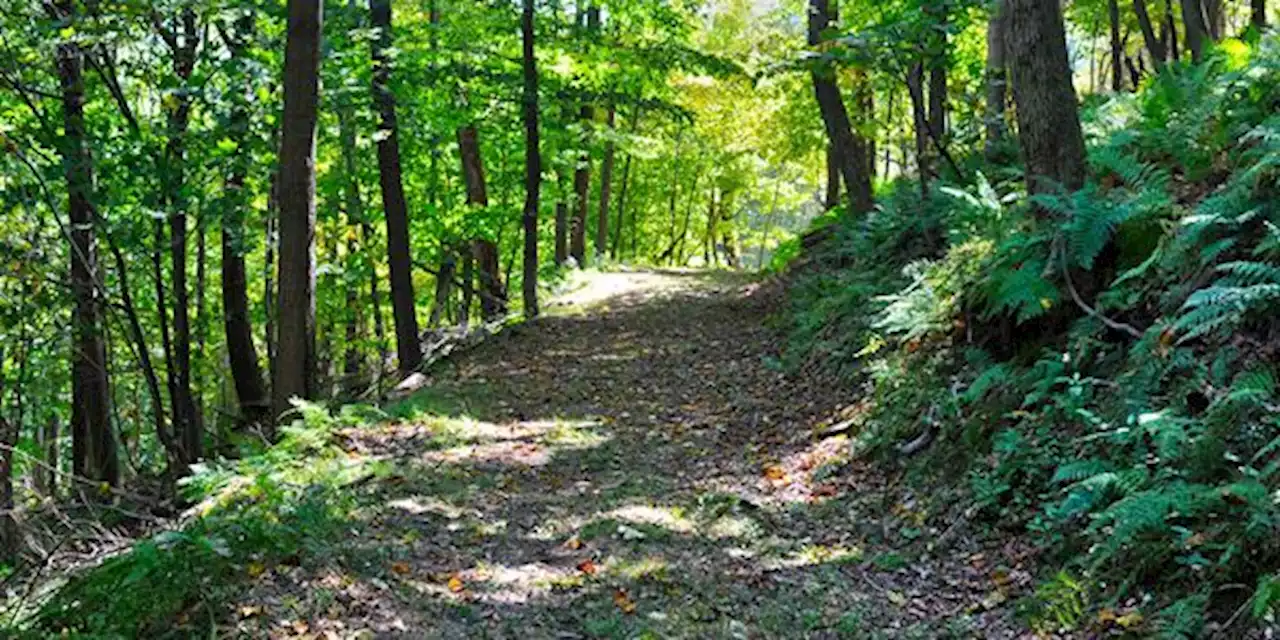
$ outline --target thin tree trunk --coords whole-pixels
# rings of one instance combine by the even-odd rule
[[[165,200],[168,206],[169,235],[173,300],[173,384],[171,388],[174,424],[187,464],[202,458],[203,433],[197,415],[191,383],[191,329],[187,280],[187,209],[189,205],[185,193],[185,149],[191,109],[191,98],[185,86],[189,81],[194,68],[198,38],[195,9],[188,7],[180,12],[179,27],[166,36],[173,57],[172,68],[183,88],[170,94],[174,100],[166,104],[168,129],[164,157]]]
[[[834,145],[840,162],[841,174],[846,188],[851,213],[865,213],[873,207],[869,170],[866,166],[866,143],[861,137],[854,134],[846,108],[835,80],[834,70],[828,65],[816,65],[811,72],[815,95],[821,111],[829,142]],[[823,32],[829,25],[829,9],[828,0],[810,0],[808,43],[813,47],[820,45],[823,38]]]
[[[618,200],[616,220],[613,229],[613,235],[611,251],[611,256],[616,260],[620,260],[622,251],[623,229],[626,219],[625,214],[632,162],[632,156],[628,153],[624,160],[621,178],[621,187]]]
[[[436,280],[436,286],[433,304],[429,323],[429,327],[436,328],[440,326],[441,320],[448,305],[452,289],[452,284],[456,270],[456,260],[450,248],[446,245],[442,250],[442,254]]]
[[[1180,60],[1180,56],[1178,36],[1178,32],[1173,11],[1173,0],[1165,0],[1164,4],[1165,8],[1165,28],[1167,31],[1169,41],[1168,52],[1168,61],[1173,62]]]
[[[1167,54],[1163,41],[1157,37],[1148,12],[1146,0],[1133,0],[1133,6],[1144,40],[1145,45],[1157,70],[1161,69],[1165,63]]]
[[[1111,91],[1118,93],[1123,90],[1124,71],[1123,66],[1124,53],[1120,29],[1120,16],[1118,0],[1108,0],[1108,9],[1110,28],[1111,67]]]
[[[72,350],[73,442],[74,465],[78,475],[114,486],[119,483],[119,462],[110,416],[110,386],[108,376],[106,347],[103,337],[102,304],[97,288],[97,259],[93,202],[93,168],[84,121],[85,89],[83,78],[83,53],[77,40],[78,8],[74,0],[57,0],[52,6],[64,32],[73,33],[57,45],[56,53],[63,118],[62,155],[65,172],[71,233],[71,287],[74,304],[72,315],[74,338]]]
[[[607,110],[607,126],[610,136],[606,142],[601,167],[600,199],[598,204],[595,246],[597,258],[603,259],[607,251],[609,209],[615,158],[615,146],[612,136],[615,125],[615,109],[611,104]]]
[[[279,333],[277,363],[272,387],[274,412],[277,418],[290,409],[293,398],[312,399],[315,389],[315,274],[314,237],[316,213],[315,192],[315,143],[319,89],[320,50],[323,13],[321,0],[289,0],[284,69],[284,103],[280,160],[280,256],[278,310]]]
[[[557,266],[562,266],[567,262],[568,256],[568,218],[567,205],[563,202],[557,202],[555,205],[555,259]]]
[[[999,0],[993,7],[987,30],[987,43],[988,49],[986,67],[986,137],[985,154],[988,161],[996,162],[1000,146],[1006,132],[1007,76],[1005,48],[1007,25],[1005,1]]]
[[[407,205],[403,188],[395,100],[390,85],[391,74],[392,16],[390,0],[370,0],[371,25],[378,31],[378,37],[373,41],[372,58],[374,63],[373,94],[380,121],[380,138],[377,144],[380,181],[387,232],[388,258],[399,370],[403,377],[419,368],[422,357],[418,331],[412,277],[412,260]]]
[[[573,179],[574,187],[574,212],[570,227],[569,252],[579,267],[585,266],[585,231],[588,218],[588,205],[590,174],[590,166],[589,135],[587,131],[594,116],[592,106],[582,105],[579,116],[584,128],[584,136],[580,143],[582,148]]]
[[[228,197],[228,206],[224,207],[221,238],[221,267],[225,338],[231,372],[240,410],[240,419],[243,424],[262,424],[268,418],[270,404],[252,334],[247,287],[244,213],[249,201],[243,189],[252,160],[248,147],[250,120],[249,105],[252,83],[246,82],[242,92],[233,93],[229,132],[237,146],[232,171],[225,186]],[[255,15],[247,11],[237,22],[235,38],[227,42],[233,60],[243,62],[244,49],[253,35]]]
[[[482,318],[487,322],[501,317],[506,312],[506,293],[502,281],[498,249],[495,241],[485,238],[475,238],[470,245],[479,269]],[[487,190],[477,132],[475,125],[469,125],[458,129],[457,135],[468,204],[473,207],[488,207]]]
[[[912,106],[915,152],[919,182],[922,195],[927,197],[932,173],[930,158],[928,152],[928,122],[923,89],[923,63],[916,63],[909,72],[906,83]]]
[[[933,46],[934,50],[931,55],[928,92],[928,116],[929,136],[935,140],[935,146],[941,147],[947,134],[947,41],[945,33],[948,18],[945,1],[930,6],[930,12],[938,29]]]
[[[830,210],[838,206],[840,194],[840,164],[834,145],[829,143],[826,148],[825,152],[826,170],[826,184],[824,202],[824,209]]]
[[[1260,30],[1267,26],[1267,15],[1266,0],[1250,0],[1250,7],[1251,11],[1250,18],[1251,25]]]
[[[525,133],[525,199],[522,218],[524,234],[522,289],[525,318],[534,318],[539,314],[537,290],[538,262],[538,214],[541,183],[541,159],[539,145],[538,112],[538,89],[535,50],[534,18],[535,14],[534,0],[522,0],[522,15],[521,19],[523,88],[522,102]],[[608,168],[602,188],[602,221],[605,214],[608,198]],[[612,142],[606,155],[606,166],[612,168]],[[604,228],[602,223],[599,251],[604,252]],[[612,124],[613,112],[611,108],[609,120]]]

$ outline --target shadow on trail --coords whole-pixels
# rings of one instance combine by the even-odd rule
[[[360,488],[361,514],[339,552],[283,574],[250,597],[289,607],[311,633],[373,631],[378,637],[509,638],[647,637],[868,637],[870,629],[891,637],[941,637],[947,622],[933,619],[938,608],[959,610],[946,590],[892,591],[868,577],[865,554],[878,529],[856,512],[853,481],[823,485],[824,474],[844,463],[842,443],[813,441],[811,430],[849,399],[839,387],[789,378],[768,363],[776,336],[767,323],[774,296],[739,277],[660,273],[641,290],[624,292],[579,315],[543,318],[504,332],[434,375],[427,391],[389,410],[399,421],[349,434],[351,454],[382,459],[376,480]],[[270,631],[241,620],[239,629],[251,635]],[[874,491],[879,480],[858,480]]]

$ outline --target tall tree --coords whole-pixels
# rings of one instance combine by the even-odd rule
[[[1146,47],[1155,67],[1159,70],[1165,64],[1167,53],[1164,40],[1156,34],[1147,7],[1146,0],[1133,0],[1133,6]]]
[[[491,321],[499,318],[506,312],[506,290],[502,282],[497,244],[489,238],[478,237],[471,241],[471,255],[480,272],[481,287],[480,291],[482,316],[484,320]],[[477,129],[473,123],[458,129],[457,135],[468,204],[474,207],[488,207],[487,189]],[[471,283],[470,276],[464,276],[464,299],[469,299]]]
[[[252,160],[249,148],[250,122],[249,106],[253,84],[247,71],[243,75],[243,88],[233,93],[228,133],[236,146],[232,170],[226,181],[227,203],[223,210],[223,225],[221,237],[222,260],[221,265],[225,336],[230,369],[238,400],[241,420],[245,423],[262,423],[268,416],[270,407],[252,334],[247,287],[248,283],[245,255],[246,239],[244,224],[244,212],[250,202],[245,193],[245,183]],[[253,33],[255,14],[247,9],[235,22],[235,35],[223,34],[232,59],[238,62],[242,70],[247,69],[245,58],[247,44]]]
[[[836,82],[834,69],[828,61],[814,62],[811,72],[814,91],[822,116],[829,141],[833,145],[840,164],[840,172],[845,184],[851,212],[858,213],[870,211],[873,205],[865,142],[853,132],[847,111]],[[814,47],[821,45],[824,38],[823,33],[829,26],[828,0],[810,0],[808,43]]]
[[[315,278],[314,234],[316,215],[315,190],[315,152],[323,7],[322,0],[287,0],[287,31],[283,74],[284,103],[280,157],[279,192],[279,241],[278,352],[272,388],[274,412],[277,418],[289,409],[292,398],[310,399],[315,389]]]
[[[1006,107],[1008,95],[1006,61],[1006,17],[1005,0],[998,0],[993,6],[987,29],[986,90],[985,118],[986,132],[985,154],[989,160],[994,160],[1006,128]]]
[[[1108,11],[1110,31],[1111,69],[1111,90],[1117,93],[1123,90],[1123,80],[1124,48],[1121,33],[1120,16],[1118,0],[1108,0]]]
[[[611,104],[607,110],[606,124],[608,137],[606,140],[601,167],[601,177],[599,202],[597,209],[597,220],[595,242],[596,257],[601,258],[606,254],[608,246],[608,223],[615,155],[615,144],[612,136],[615,128],[615,109]]]
[[[1073,87],[1061,10],[1057,2],[1041,0],[1008,0],[1009,24],[1008,51],[1019,135],[1025,164],[1029,193],[1052,192],[1060,188],[1074,190],[1083,186],[1085,174],[1085,154],[1076,95]]]
[[[1266,5],[1266,0],[1250,0],[1250,9],[1251,7],[1250,19],[1251,25],[1259,29],[1263,29],[1267,26]]]
[[[539,312],[537,294],[538,256],[538,213],[541,182],[541,160],[539,144],[538,111],[538,84],[535,51],[534,14],[534,0],[522,0],[522,14],[521,19],[523,86],[522,102],[525,133],[525,198],[523,214],[524,243],[522,289],[525,314],[528,318],[536,317]]]
[[[73,0],[57,0],[51,6],[64,36],[55,49],[63,120],[63,132],[60,142],[66,182],[71,236],[70,240],[71,286],[73,300],[72,403],[73,467],[77,475],[113,485],[119,483],[119,462],[110,414],[111,398],[99,276],[97,267],[96,218],[93,201],[93,160],[89,150],[84,115],[85,110],[84,57],[77,30],[80,16],[79,4]]]
[[[1201,62],[1203,55],[1204,40],[1208,34],[1201,0],[1181,0],[1182,15],[1184,26],[1184,42],[1187,49],[1191,52],[1192,60],[1195,64]]]
[[[172,70],[179,86],[177,90],[170,92],[162,102],[167,118],[167,136],[163,164],[164,198],[167,206],[173,299],[171,390],[174,424],[187,464],[201,458],[203,436],[191,384],[191,325],[189,313],[189,293],[187,281],[187,229],[189,202],[186,180],[186,158],[187,136],[192,108],[192,92],[188,86],[194,71],[200,38],[195,9],[188,4],[179,12],[172,29],[166,27],[161,18],[155,17],[153,21],[170,50]]]
[[[569,253],[579,267],[585,265],[586,246],[585,237],[589,206],[590,167],[591,161],[589,138],[590,124],[594,117],[594,111],[590,105],[584,105],[580,107],[579,120],[582,124],[583,130],[580,143],[582,147],[573,176],[574,200],[573,214],[570,224]]]
[[[377,36],[372,42],[374,102],[380,119],[377,149],[381,191],[385,215],[393,313],[395,328],[399,371],[405,376],[416,370],[421,363],[422,354],[419,338],[412,278],[412,262],[407,205],[403,187],[395,98],[390,86],[391,73],[392,13],[391,0],[370,0],[370,11],[373,28],[377,30]]]

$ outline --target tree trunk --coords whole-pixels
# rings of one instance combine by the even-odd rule
[[[589,136],[585,131],[590,125],[593,115],[592,107],[584,105],[581,109],[579,118],[584,128],[584,135],[581,141],[582,149],[574,175],[574,213],[571,224],[569,252],[579,267],[585,266],[585,230],[588,217],[588,196],[590,177],[590,165]]]
[[[240,410],[240,419],[243,424],[261,424],[268,418],[270,404],[253,338],[247,289],[246,248],[244,212],[249,203],[243,188],[252,161],[248,146],[250,119],[249,108],[252,86],[246,76],[246,83],[240,92],[234,92],[228,133],[237,146],[232,171],[226,182],[228,205],[224,207],[221,238],[222,261],[221,266],[225,337],[231,372]],[[227,43],[233,60],[244,63],[244,50],[253,35],[255,15],[247,12],[236,22],[236,37]]]
[[[919,181],[922,196],[927,197],[932,173],[930,158],[928,151],[928,120],[924,95],[923,63],[917,63],[910,70],[906,80],[909,96],[911,100],[915,146],[915,153]]]
[[[472,250],[479,269],[482,318],[487,322],[497,319],[506,313],[506,292],[502,281],[498,247],[494,241],[486,238],[475,238],[472,242]],[[458,129],[457,134],[468,204],[474,207],[488,207],[487,191],[477,129],[473,124]]]
[[[525,133],[525,199],[523,211],[524,248],[523,253],[522,289],[525,318],[534,318],[539,314],[537,290],[538,262],[538,215],[541,180],[541,159],[539,145],[538,112],[538,89],[535,50],[534,13],[534,0],[522,0],[521,30],[522,34],[523,114]],[[612,144],[610,144],[606,157],[605,181],[602,187],[601,223],[599,251],[604,252],[604,220],[608,198],[608,173],[612,164]],[[609,117],[612,124],[613,109]]]
[[[567,262],[568,256],[568,220],[567,205],[563,202],[557,202],[555,205],[555,260],[557,266],[562,266]]]
[[[986,93],[986,133],[985,156],[991,162],[997,161],[999,146],[1004,137],[1006,128],[1007,79],[1005,48],[1007,25],[1006,9],[1004,0],[1000,0],[993,7],[987,30]]]
[[[374,65],[373,95],[380,121],[380,138],[377,144],[380,184],[386,222],[390,287],[393,309],[399,370],[403,377],[419,368],[422,357],[418,331],[412,277],[412,259],[407,208],[402,179],[395,100],[390,85],[391,73],[392,17],[390,0],[370,0],[371,25],[379,34],[373,42],[372,57]]]
[[[928,113],[929,135],[936,146],[940,147],[947,134],[947,41],[944,29],[948,20],[945,1],[932,6],[930,11],[933,15],[934,22],[939,29],[934,41],[930,68],[928,94]]]
[[[840,191],[840,163],[833,144],[828,144],[825,151],[826,169],[826,184],[824,202],[824,209],[829,210],[834,209],[839,203]]]
[[[178,26],[167,37],[172,56],[172,70],[182,87],[169,95],[173,100],[166,100],[164,106],[167,118],[167,139],[164,155],[164,182],[169,232],[173,302],[172,383],[171,387],[174,429],[181,443],[186,464],[192,463],[202,457],[203,434],[198,419],[191,383],[191,329],[187,280],[187,211],[189,204],[186,197],[185,172],[185,148],[191,109],[191,97],[186,88],[194,68],[198,38],[195,10],[189,7],[181,12]]]
[[[1164,4],[1165,10],[1165,27],[1168,37],[1168,61],[1173,62],[1180,60],[1180,55],[1175,17],[1173,11],[1173,0],[1165,0]]]
[[[89,479],[115,485],[119,483],[119,462],[110,416],[110,390],[105,342],[103,338],[102,302],[98,288],[95,218],[92,201],[93,169],[84,120],[85,92],[83,77],[83,54],[74,32],[78,9],[74,0],[59,0],[53,5],[59,20],[73,35],[57,45],[56,53],[63,118],[62,155],[65,172],[71,233],[70,259],[71,265],[72,319],[74,338],[72,350],[73,453],[76,473]]]
[[[617,207],[616,221],[614,225],[611,252],[611,256],[616,260],[620,260],[622,256],[623,242],[623,230],[625,219],[625,211],[630,180],[632,156],[628,153],[624,160],[621,178],[621,187]]]
[[[1200,0],[1180,0],[1184,25],[1184,40],[1186,48],[1190,50],[1193,63],[1201,63],[1203,56],[1203,42],[1207,32]]]
[[[436,277],[436,286],[433,304],[429,322],[429,326],[433,328],[439,327],[448,305],[452,290],[452,286],[456,271],[456,259],[449,247],[445,246],[442,250],[440,265]]]
[[[290,408],[293,398],[312,399],[315,387],[315,274],[314,237],[316,213],[315,192],[315,141],[319,92],[320,48],[323,13],[321,0],[289,0],[284,68],[284,103],[280,160],[279,195],[279,234],[278,355],[272,388],[274,413],[277,419]]]
[[[608,244],[608,220],[615,156],[615,145],[611,136],[606,141],[601,168],[600,198],[597,210],[597,219],[595,245],[596,254],[598,259],[602,259],[606,255]],[[615,127],[615,109],[612,105],[608,107],[607,114],[607,126],[611,135]]]
[[[1250,0],[1251,14],[1251,24],[1259,30],[1263,29],[1267,26],[1266,7],[1266,0]]]
[[[1145,45],[1157,70],[1164,66],[1167,54],[1163,41],[1157,37],[1148,12],[1146,0],[1133,0],[1133,6],[1144,40]]]
[[[853,133],[848,114],[835,79],[834,70],[828,65],[816,65],[811,72],[815,95],[821,111],[829,141],[835,148],[846,189],[851,213],[864,213],[871,210],[873,204],[869,171],[866,166],[866,142]],[[829,26],[828,0],[810,0],[808,43],[813,47],[820,45],[823,39],[823,31]]]
[[[1108,0],[1108,9],[1110,28],[1111,67],[1111,91],[1118,93],[1123,90],[1124,66],[1124,49],[1121,37],[1120,26],[1120,17],[1118,0]]]
[[[1213,40],[1217,41],[1221,39],[1225,30],[1225,23],[1226,15],[1223,0],[1202,0],[1203,15],[1208,36]]]
[[[1073,191],[1083,186],[1085,174],[1085,151],[1067,52],[1062,15],[1058,3],[1041,0],[1009,0],[1009,56],[1019,135],[1026,167],[1026,176],[1029,193],[1053,192],[1061,188]]]

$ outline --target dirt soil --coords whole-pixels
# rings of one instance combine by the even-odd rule
[[[595,273],[551,305],[549,316],[512,327],[432,373],[427,389],[387,411],[401,418],[345,434],[350,455],[377,458],[385,473],[358,489],[361,509],[340,549],[310,555],[295,565],[264,568],[224,625],[243,637],[426,638],[1030,638],[1015,622],[1012,603],[1029,589],[1028,550],[971,537],[955,506],[913,495],[898,480],[899,472],[849,458],[849,432],[829,435],[856,404],[855,391],[828,379],[789,377],[777,365],[778,337],[769,320],[782,302],[778,286],[757,284],[743,276],[703,272]]]

